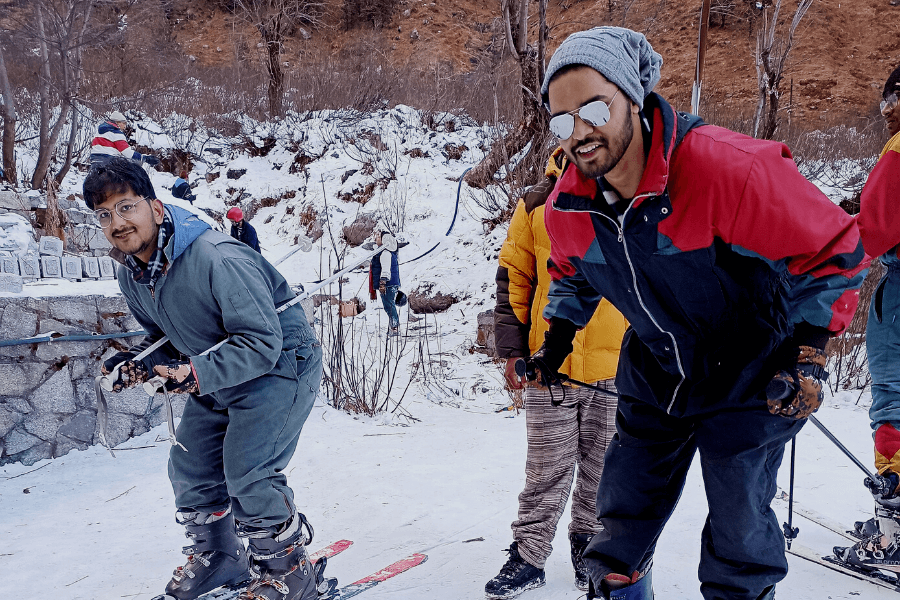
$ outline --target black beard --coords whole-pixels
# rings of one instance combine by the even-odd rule
[[[577,153],[577,149],[597,142],[588,139],[572,148],[571,153],[567,153],[571,161],[575,163],[585,176],[596,179],[603,177],[617,165],[624,155],[633,138],[634,129],[631,119],[626,115],[625,122],[618,132],[612,132],[614,137],[606,137],[601,145],[607,152],[607,156],[603,158],[601,162],[592,161],[585,165]]]

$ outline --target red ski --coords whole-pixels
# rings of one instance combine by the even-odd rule
[[[319,600],[346,600],[376,586],[380,583],[423,563],[427,560],[427,555],[416,553],[392,564],[366,577],[355,582],[339,588],[328,594],[319,596]]]

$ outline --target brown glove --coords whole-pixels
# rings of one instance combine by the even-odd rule
[[[795,368],[790,371],[779,371],[766,388],[767,404],[770,413],[796,420],[807,418],[821,407],[824,398],[823,384],[830,374],[824,368],[828,359],[823,350],[809,346],[800,346]]]
[[[136,354],[132,352],[119,352],[101,365],[101,374],[108,375],[119,365],[118,376],[113,385],[112,391],[117,392],[121,392],[124,388],[129,388],[142,383],[149,379],[149,373],[142,361],[133,361]]]
[[[176,393],[199,394],[199,387],[190,361],[179,361],[155,366],[154,371],[156,374],[167,378],[166,388],[169,392]]]

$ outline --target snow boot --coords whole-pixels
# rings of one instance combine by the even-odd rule
[[[249,548],[253,580],[245,590],[238,596],[238,600],[316,600],[320,593],[329,592],[337,586],[336,580],[324,578],[323,573],[327,562],[324,557],[314,564],[310,560],[305,547],[313,540],[314,531],[302,513],[297,513],[276,532],[244,526],[240,526],[240,534],[249,538]]]
[[[513,541],[507,551],[510,556],[501,569],[499,574],[490,580],[485,587],[485,598],[492,600],[504,600],[516,597],[525,591],[545,585],[545,573],[543,569],[539,569],[526,562],[519,553],[517,542]]]
[[[163,596],[159,596],[153,600],[192,600],[210,591],[225,585],[235,585],[250,579],[249,561],[243,543],[236,533],[233,515],[230,508],[221,513],[182,512],[176,513],[176,520],[186,528],[185,536],[192,540],[192,544],[183,548],[183,553],[188,555],[187,563],[175,570]]]
[[[587,595],[588,599],[599,598],[606,600],[654,600],[651,572],[649,568],[642,577],[637,571],[630,577],[612,573],[605,576],[601,583],[600,596],[595,595],[592,581]]]
[[[848,547],[841,547],[835,546],[833,550],[836,558],[841,561],[865,570],[881,569],[900,573],[900,511],[885,507],[880,505],[876,505],[876,517],[877,523],[864,523],[871,535]],[[856,528],[860,531],[864,528]]]
[[[583,560],[582,555],[587,546],[591,540],[594,534],[588,534],[570,533],[569,536],[571,551],[571,558],[574,570],[576,588],[583,591],[587,591],[589,583],[589,574]]]

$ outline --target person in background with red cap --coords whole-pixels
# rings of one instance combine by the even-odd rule
[[[261,252],[257,234],[255,230],[249,223],[244,220],[243,211],[238,207],[233,207],[226,213],[226,218],[232,222],[230,236],[246,244],[258,252]]]

